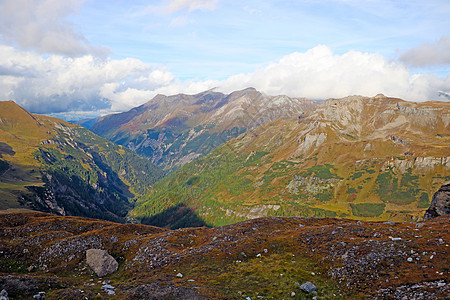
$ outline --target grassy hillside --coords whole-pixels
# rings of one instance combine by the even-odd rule
[[[25,207],[62,214],[88,216],[119,221],[123,221],[134,200],[147,192],[150,186],[163,175],[162,171],[147,160],[140,157],[128,149],[114,144],[96,135],[84,128],[55,118],[31,114],[11,101],[0,102],[0,208]]]
[[[416,220],[421,217],[428,206],[433,194],[446,181],[450,180],[450,149],[448,142],[450,107],[448,103],[433,103],[417,104],[380,96],[372,98],[352,97],[337,100],[333,99],[321,104],[316,111],[300,119],[281,119],[259,127],[240,136],[156,183],[146,198],[140,199],[132,212],[133,216],[141,219],[143,223],[153,224],[153,216],[163,214],[173,206],[182,204],[188,207],[207,224],[217,226],[257,217],[272,216],[339,217],[370,220]]]

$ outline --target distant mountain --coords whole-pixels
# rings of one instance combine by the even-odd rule
[[[279,216],[342,217],[371,220],[416,220],[421,218],[430,204],[431,197],[445,182],[450,180],[450,102],[414,103],[378,95],[372,98],[353,96],[341,99],[330,99],[319,104],[315,110],[296,118],[279,119],[260,126],[237,137],[203,157],[187,165],[158,182],[147,197],[137,202],[132,214],[147,224],[158,224],[157,220],[171,207],[182,204],[210,225],[221,225],[263,216]]]
[[[84,119],[73,122],[71,121],[73,123],[78,124],[88,129],[92,129],[90,128],[102,118],[100,117],[96,117],[98,118],[91,118],[93,119],[87,118],[89,119]]]
[[[124,221],[126,215],[136,198],[146,193],[154,182],[163,176],[163,172],[149,161],[140,157],[125,147],[116,145],[80,126],[69,123],[59,119],[30,113],[11,101],[0,102],[0,209],[23,207],[66,215],[86,216],[117,221]]]
[[[267,96],[252,88],[249,88],[226,95],[212,90],[194,95],[179,94],[172,96],[158,95],[148,102],[127,112],[102,117],[91,127],[92,131],[114,142],[133,150],[140,155],[150,158],[153,163],[167,170],[174,170],[208,153],[213,149],[231,139],[248,130],[277,119],[298,116],[313,109],[318,103],[304,98],[292,98],[285,96]]]

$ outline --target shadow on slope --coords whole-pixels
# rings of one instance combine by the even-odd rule
[[[173,206],[156,215],[149,217],[143,217],[140,222],[143,224],[166,228],[171,229],[176,229],[190,227],[211,227],[200,217],[197,214],[193,209],[182,203]]]

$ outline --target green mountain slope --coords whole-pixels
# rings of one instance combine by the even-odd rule
[[[421,217],[428,206],[433,193],[446,181],[450,179],[450,150],[449,143],[450,121],[450,103],[413,103],[379,95],[372,98],[354,96],[341,99],[331,99],[321,103],[315,111],[298,119],[281,119],[264,125],[243,134],[201,158],[187,165],[155,184],[148,196],[139,201],[131,214],[145,223],[154,224],[154,218],[176,204],[183,203],[209,224],[215,226],[263,216],[279,216],[344,217],[373,220],[409,220]]]
[[[106,116],[102,118],[91,127],[92,131],[114,142],[133,150],[140,155],[147,157],[157,165],[170,171],[177,169],[189,162],[208,153],[213,149],[221,145],[227,141],[250,129],[279,118],[297,116],[314,108],[318,103],[304,98],[292,98],[285,96],[266,96],[252,88],[248,88],[227,95],[210,90],[196,95],[188,95],[182,94],[170,96],[158,95],[148,102],[127,112]]]
[[[11,101],[0,102],[0,209],[23,207],[66,215],[86,216],[118,221],[123,221],[134,200],[148,191],[150,186],[163,175],[162,171],[147,160],[140,157],[125,147],[116,145],[78,125],[71,124],[62,120],[45,116],[31,114]]]

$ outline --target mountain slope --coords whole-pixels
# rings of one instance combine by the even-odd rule
[[[201,218],[210,225],[221,225],[256,217],[279,215],[312,216],[316,217],[335,216],[374,220],[408,220],[421,218],[434,192],[446,181],[450,180],[450,103],[437,102],[425,103],[414,103],[378,95],[372,98],[354,96],[341,99],[331,99],[319,104],[316,110],[297,119],[280,119],[261,126],[234,139],[205,156],[185,166],[157,183],[147,197],[141,199],[131,214],[149,224],[153,224],[153,216],[160,214],[172,206],[181,203],[191,208]]]
[[[149,187],[158,179],[162,177],[162,171],[152,164],[124,147],[116,145],[96,135],[84,128],[52,117],[31,114],[11,101],[0,102],[0,208],[25,207],[66,215],[90,216],[118,221],[123,221],[135,198],[147,192]]]
[[[354,222],[350,220],[273,217],[252,220],[218,228],[191,228],[173,231],[144,225],[122,224],[76,217],[65,217],[39,213],[0,214],[0,286],[7,291],[11,299],[29,299],[38,292],[45,291],[45,299],[244,299],[311,299],[315,296],[319,299],[446,299],[449,293],[448,276],[448,217],[441,217],[414,225],[407,223]],[[99,279],[86,263],[86,251],[91,248],[104,249],[119,262],[119,269],[114,273]],[[300,289],[300,285],[311,281],[317,288],[317,294],[307,294]],[[113,288],[116,295],[108,295],[103,287],[106,280]]]
[[[205,154],[230,139],[250,129],[279,118],[297,116],[314,108],[317,103],[313,101],[301,98],[292,98],[285,96],[266,96],[252,88],[225,95],[211,90],[194,95],[186,95],[182,94],[171,96],[158,95],[148,102],[127,112],[103,117],[91,127],[92,131],[112,141],[125,146],[148,158],[157,165],[169,170],[173,170]]]

